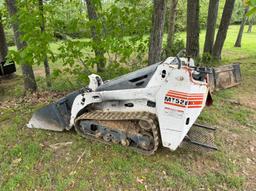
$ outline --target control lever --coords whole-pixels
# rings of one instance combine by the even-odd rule
[[[195,80],[204,81],[205,77],[207,74],[211,74],[213,73],[212,68],[204,67],[191,67],[189,68],[194,68],[195,70],[195,71],[192,75]]]

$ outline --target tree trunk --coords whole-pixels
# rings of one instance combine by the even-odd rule
[[[33,70],[31,65],[23,62],[24,61],[21,61],[21,65],[23,76],[24,82],[24,86],[26,91],[35,91],[37,90],[37,86]],[[18,51],[21,50],[26,47],[26,42],[22,41],[21,38],[21,34],[19,30],[19,23],[16,17],[15,20],[13,18],[12,25],[12,29],[13,27],[15,41]],[[6,0],[6,3],[10,17],[15,17],[17,13],[16,2],[16,0]]]
[[[7,46],[5,34],[4,29],[2,22],[2,16],[0,12],[0,63],[4,61],[5,61],[6,55],[7,57],[8,50],[8,46]]]
[[[92,24],[91,27],[91,35],[93,42],[93,49],[95,54],[97,67],[97,72],[103,72],[105,68],[106,60],[104,56],[105,50],[100,45],[102,40],[101,39],[101,33],[98,31],[96,26]],[[90,21],[94,21],[95,23],[98,19],[98,16],[96,11],[96,7],[93,0],[85,0],[87,7],[88,17]]]
[[[232,14],[235,2],[235,0],[226,0],[220,24],[217,35],[214,46],[213,47],[212,57],[216,59],[219,60],[221,59],[221,55],[223,47],[226,37]]]
[[[246,15],[247,11],[248,13],[249,7],[247,7],[244,9],[244,13],[242,21],[240,27],[238,35],[235,43],[234,47],[241,47],[242,36],[243,34],[245,24],[247,19]]]
[[[252,32],[253,22],[250,21],[249,24],[248,28],[247,33],[251,33]]]
[[[171,51],[173,44],[174,36],[175,32],[175,28],[176,18],[177,10],[178,0],[171,0],[170,3],[171,3],[169,15],[168,25],[168,29],[167,44],[167,56],[170,56],[171,55]]]
[[[187,3],[187,39],[186,41],[187,55],[191,57],[195,58],[199,56],[199,34],[200,30],[199,17],[199,0],[188,0]]]
[[[204,49],[204,53],[212,53],[213,43],[214,43],[215,31],[216,23],[218,14],[219,0],[210,0],[208,10],[207,27],[207,29],[205,39]]]
[[[152,26],[151,30],[150,41],[148,57],[148,64],[150,65],[159,62],[161,59],[162,42],[163,38],[164,26],[164,22],[165,8],[166,0],[154,0],[154,8],[152,18]]]
[[[41,28],[41,33],[44,33],[45,31],[45,25],[44,10],[43,0],[38,0],[38,4],[40,13],[41,21],[40,30]],[[50,66],[49,66],[47,54],[43,55],[45,56],[44,62],[44,66],[46,78],[46,81],[47,87],[51,87],[50,71]]]

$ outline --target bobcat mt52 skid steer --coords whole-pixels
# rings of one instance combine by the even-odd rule
[[[69,130],[73,128],[83,137],[99,140],[108,143],[122,144],[144,154],[152,154],[156,151],[160,144],[172,150],[176,150],[183,140],[188,140],[193,143],[212,149],[216,149],[215,145],[209,145],[191,140],[188,133],[202,111],[204,107],[212,102],[208,84],[208,73],[211,73],[210,69],[206,68],[195,67],[193,59],[189,58],[182,58],[178,57],[168,57],[165,61],[147,67],[106,82],[103,82],[100,76],[93,74],[89,76],[90,81],[89,86],[79,91],[74,92],[55,103],[49,105],[41,109],[34,114],[27,127],[46,129],[58,131]],[[205,128],[212,130],[210,127]]]

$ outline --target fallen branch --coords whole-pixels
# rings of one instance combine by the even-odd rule
[[[85,154],[86,150],[84,150],[82,154],[79,156],[77,161],[76,164],[77,165]]]
[[[49,147],[55,150],[56,150],[62,147],[67,146],[72,144],[72,142],[61,142],[63,143],[58,143],[49,145]]]
[[[85,154],[86,153],[86,149],[85,149],[82,154],[78,157],[78,160],[77,160],[75,165],[73,169],[73,170],[68,174],[73,175],[77,172],[76,171],[77,166]]]

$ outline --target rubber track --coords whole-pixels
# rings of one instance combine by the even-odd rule
[[[124,121],[128,121],[133,120],[131,121],[138,120],[144,120],[151,124],[152,130],[151,130],[154,140],[154,147],[151,151],[144,150],[140,148],[134,147],[129,147],[138,152],[146,155],[150,155],[154,154],[156,150],[157,150],[160,143],[160,139],[158,131],[158,123],[155,115],[151,113],[147,112],[108,112],[98,111],[94,111],[92,112],[84,113],[76,119],[75,124],[76,131],[84,137],[88,137],[94,140],[95,140],[103,142],[108,144],[110,143],[105,141],[102,139],[97,139],[92,137],[94,136],[86,135],[81,133],[78,128],[80,127],[79,122],[83,120],[94,120],[101,121],[99,120],[110,121],[119,121],[117,120]]]

